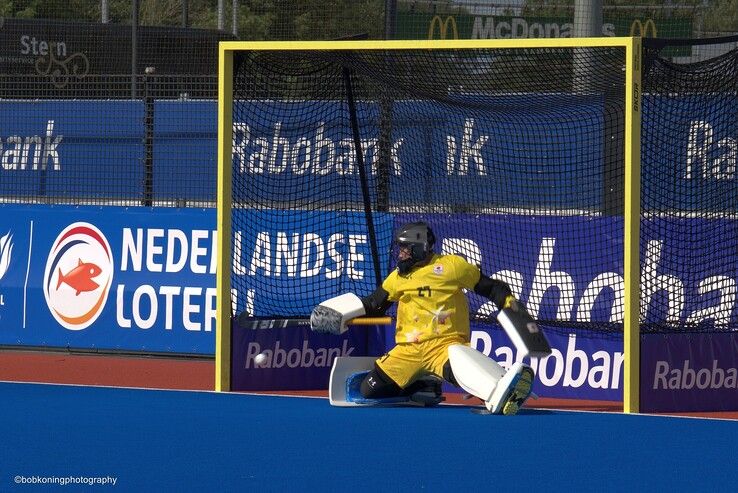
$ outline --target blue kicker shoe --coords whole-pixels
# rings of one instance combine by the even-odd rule
[[[350,374],[346,381],[346,400],[350,402],[358,402],[361,400],[366,400],[361,394],[360,387],[362,382],[365,377],[369,372],[367,371]]]

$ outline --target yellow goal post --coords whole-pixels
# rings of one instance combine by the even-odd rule
[[[624,99],[625,103],[624,154],[624,307],[623,327],[624,355],[624,412],[631,413],[639,411],[640,332],[639,327],[639,282],[640,274],[639,251],[640,183],[641,61],[641,39],[637,37],[604,37],[600,38],[551,38],[490,40],[340,41],[221,42],[219,50],[218,125],[217,231],[218,235],[217,302],[215,391],[230,391],[231,365],[231,327],[233,311],[231,297],[231,224],[233,100],[234,54],[238,52],[282,51],[396,50],[417,51],[431,50],[568,48],[579,49],[610,47],[624,49]]]

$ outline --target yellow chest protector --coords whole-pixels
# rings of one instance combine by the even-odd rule
[[[405,276],[401,276],[397,270],[393,271],[382,284],[382,288],[389,293],[389,300],[398,302],[396,332],[396,343],[418,342],[436,337],[457,334],[462,335],[468,340],[470,331],[468,302],[462,289],[472,290],[480,278],[480,269],[459,256],[453,255],[436,255],[427,264],[414,269]]]

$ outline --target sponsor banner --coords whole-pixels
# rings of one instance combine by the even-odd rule
[[[395,101],[392,112],[391,162],[387,171],[389,200],[393,205],[443,204],[447,206],[508,207],[597,208],[602,204],[603,145],[603,103],[600,98],[554,94],[536,95],[539,108],[566,108],[573,113],[565,129],[551,123],[552,114],[545,110],[527,115],[526,132],[520,132],[521,121],[507,117],[518,108],[522,112],[532,104],[529,96],[499,96],[500,111],[473,115],[462,105],[453,106],[414,101]],[[273,187],[277,177],[281,188],[290,184],[293,200],[313,200],[322,194],[329,198],[341,189],[346,201],[359,202],[362,197],[350,123],[347,117],[339,119],[343,102],[237,102],[234,107],[233,172],[257,186]],[[365,163],[371,171],[368,175],[370,189],[377,190],[379,153],[380,106],[373,104],[357,104]],[[577,194],[545,193],[531,194],[518,192],[527,188],[524,177],[532,174],[545,174],[549,191],[575,186]],[[556,156],[556,163],[569,169],[588,168],[591,174],[553,172],[551,155]],[[516,173],[506,175],[506,180],[499,180],[500,169],[517,169]],[[510,141],[527,153],[510,152]],[[310,175],[311,188],[301,187],[306,175]],[[294,122],[295,115],[303,115],[306,121]]]
[[[313,333],[309,328],[303,327],[257,330],[245,329],[234,325],[232,337],[232,358],[231,389],[235,391],[279,390],[307,390],[328,388],[328,384],[333,361],[337,356],[364,356],[377,353],[377,348],[384,343],[382,328],[369,326],[349,329],[346,333],[340,336]],[[267,360],[258,366],[253,359],[259,354],[264,354]]]
[[[215,202],[217,186],[217,108],[213,101],[170,101],[162,100],[154,102],[153,157],[153,184],[154,196],[156,200],[192,203],[192,201]]]
[[[36,197],[96,197],[114,200],[140,198],[143,194],[144,170],[143,122],[144,108],[142,103],[133,101],[62,101],[46,102],[2,101],[0,108],[0,195]]]
[[[522,361],[531,365],[536,375],[533,392],[542,397],[595,400],[620,401],[623,397],[622,387],[624,358],[622,334],[603,335],[592,331],[542,327],[552,348],[552,354],[542,359],[519,358],[514,346],[504,331],[496,326],[486,326],[472,324],[471,346],[498,362],[502,366],[507,368],[517,361]]]
[[[1,207],[0,234],[0,269],[5,270],[0,280],[0,344],[10,345],[213,354],[214,350],[216,242],[214,210],[122,208],[115,207],[19,206],[7,205]]]
[[[668,334],[646,334],[641,336],[641,367],[640,404],[642,412],[732,411],[738,410],[738,333],[700,333],[680,334],[670,333]]]
[[[548,124],[549,116],[540,115],[540,124],[528,127],[533,131],[518,145],[530,147],[531,153],[511,155],[504,147],[519,132],[513,121],[493,115],[485,120],[468,116],[461,110],[443,113],[433,104],[414,102],[395,102],[389,178],[390,200],[396,204],[419,203],[439,203],[487,206],[497,205],[529,207],[597,208],[601,202],[601,184],[598,179],[578,178],[576,184],[581,194],[516,194],[494,177],[496,168],[522,167],[521,175],[546,172],[552,188],[571,186],[572,175],[545,171],[552,152],[571,168],[587,156],[602,156],[600,133],[602,122],[591,114],[601,114],[601,105],[597,99],[573,100],[565,95],[542,95],[541,107],[553,107],[563,102],[578,115],[564,133]],[[0,171],[6,177],[0,181],[0,193],[33,197],[92,197],[136,200],[143,195],[145,165],[144,128],[144,103],[137,101],[49,101],[32,104],[11,101],[0,103]],[[249,123],[234,121],[233,172],[268,190],[277,186],[280,194],[288,184],[293,186],[292,200],[312,200],[321,193],[334,200],[338,189],[346,203],[361,203],[361,190],[349,120],[332,120],[330,114],[341,114],[342,102],[265,102],[261,103],[237,103],[237,114],[249,110]],[[154,104],[153,153],[154,200],[216,201],[216,104],[211,101],[159,101]],[[378,105],[359,104],[364,159],[372,171],[368,176],[371,189],[375,189],[379,158]],[[430,164],[422,177],[404,167],[421,160]],[[297,114],[309,115],[310,121],[286,126],[283,122]],[[415,189],[423,182],[424,194],[404,192]],[[105,167],[89,167],[90,162],[106,161]],[[505,104],[517,104],[513,96],[502,99]],[[308,174],[313,185],[303,186]]]
[[[645,210],[654,209],[658,211],[674,209],[693,211],[719,211],[738,212],[738,193],[736,193],[738,161],[738,121],[735,117],[738,112],[738,100],[735,96],[713,95],[696,95],[685,98],[666,98],[645,95],[642,99],[643,108],[642,142],[649,144],[642,151],[642,203]],[[658,124],[649,124],[653,114],[658,119]],[[665,120],[662,115],[670,115]]]
[[[494,15],[454,14],[442,14],[415,12],[398,12],[397,17],[397,39],[479,39],[566,38],[577,36],[572,17],[518,15],[510,15],[514,9],[504,6],[495,9]],[[680,18],[672,17],[662,19],[610,17],[604,14],[601,29],[601,36],[628,36],[682,38],[692,37],[692,17]],[[691,54],[691,46],[667,49],[663,56],[684,56]]]
[[[214,354],[216,248],[215,209],[190,209],[5,205],[0,223],[0,344],[207,354]],[[235,210],[234,217],[242,225],[268,225],[267,229],[235,231],[234,272],[246,279],[247,289],[231,291],[241,312],[246,309],[256,315],[305,316],[318,303],[339,292],[370,293],[376,285],[371,252],[363,213],[295,213]],[[380,247],[382,265],[387,265],[392,216],[375,214],[377,233],[386,240]],[[306,288],[316,277],[322,278],[321,289]]]
[[[395,205],[439,204],[469,207],[513,207],[599,210],[603,208],[606,168],[621,165],[605,161],[601,100],[550,94],[537,96],[539,111],[532,113],[530,97],[500,96],[501,114],[471,115],[460,106],[454,109],[423,102],[394,102],[388,198]],[[0,195],[38,197],[85,197],[139,200],[145,183],[144,104],[138,101],[51,101],[35,102],[5,101],[0,103]],[[233,157],[234,174],[277,194],[290,187],[292,201],[341,196],[343,202],[360,204],[362,197],[349,119],[338,119],[343,102],[286,102],[236,103]],[[685,99],[644,96],[643,101],[643,143],[649,147],[643,154],[643,210],[670,208],[681,210],[738,211],[738,196],[735,192],[737,144],[735,122],[726,116],[738,111],[738,99],[719,96]],[[153,161],[154,201],[216,201],[216,104],[212,101],[157,101],[154,105]],[[371,190],[378,186],[380,106],[359,104],[363,149]],[[530,187],[524,176],[545,175],[547,185],[533,193],[520,193]],[[656,116],[677,111],[681,117],[651,125]],[[565,127],[554,123],[563,110],[568,111]],[[653,184],[679,193],[652,193]],[[517,112],[527,112],[525,123],[509,116]],[[528,150],[524,153],[510,152],[510,142]],[[427,163],[425,174],[419,174],[418,162]],[[500,179],[500,170],[519,170]],[[89,163],[103,160],[107,166],[90,167]],[[659,136],[649,136],[650,128],[659,128]],[[305,121],[294,124],[295,115],[304,115]],[[249,114],[248,122],[237,120],[240,114]],[[576,195],[559,192],[576,188]]]
[[[546,320],[558,320],[556,329],[544,329],[555,353],[538,363],[536,392],[543,396],[603,400],[622,400],[622,335],[566,328],[565,321],[612,323],[622,322],[623,259],[622,246],[622,220],[617,218],[450,215],[422,215],[432,226],[441,252],[459,254],[481,267],[487,275],[507,281],[516,296],[524,302],[534,317]],[[642,270],[650,275],[641,281],[642,296],[645,300],[644,322],[664,324],[684,322],[698,323],[706,330],[723,328],[737,319],[735,285],[738,278],[738,264],[734,257],[714,248],[714,241],[721,241],[716,232],[735,238],[736,220],[656,219],[644,222],[641,252]],[[515,360],[514,350],[505,333],[495,328],[475,327],[473,345],[505,365]],[[484,317],[495,317],[496,310],[492,303],[469,293],[470,310]],[[420,219],[419,215],[402,214],[395,217],[397,225]],[[669,239],[649,237],[656,231],[673,231]],[[685,259],[685,255],[701,257],[700,269]],[[516,237],[514,251],[503,239]],[[516,257],[514,270],[510,264],[511,254]],[[597,238],[597,249],[592,248],[591,238]],[[388,348],[392,346],[393,337],[388,333]],[[487,235],[488,231],[499,231],[500,235]]]
[[[395,217],[396,225],[423,219],[430,223],[437,237],[437,245],[442,252],[459,254],[476,264],[489,276],[505,280],[535,318],[546,320],[611,323],[622,322],[623,260],[623,226],[621,218],[574,216],[567,217],[457,214],[430,214],[424,215],[400,214]],[[684,322],[721,329],[738,321],[735,286],[738,281],[738,261],[726,249],[715,248],[716,244],[726,244],[738,235],[738,221],[730,219],[680,219],[656,218],[642,221],[641,262],[641,298],[644,304],[643,323],[677,324]],[[495,311],[493,304],[476,295],[469,295],[471,311],[485,316]],[[669,238],[656,237],[657,232],[669,231]],[[515,245],[508,244],[509,238],[515,238]],[[488,235],[495,230],[499,235]]]
[[[0,170],[4,177],[0,182],[0,194],[12,196],[45,197],[94,197],[112,200],[123,199],[135,200],[143,196],[145,179],[144,104],[139,101],[56,101],[31,104],[19,101],[5,101],[0,103]],[[216,154],[217,130],[215,104],[210,101],[158,101],[154,104],[153,185],[156,201],[215,201],[217,167]],[[102,161],[106,166],[89,166]],[[190,114],[199,114],[197,119],[190,118]],[[117,115],[114,120],[109,119],[111,113]]]
[[[366,219],[363,213],[353,212],[249,211],[236,208],[233,212],[234,236],[232,270],[235,284],[245,286],[246,292],[238,293],[237,312],[246,311],[256,316],[305,317],[319,303],[331,297],[351,291],[361,296],[370,294],[377,286]],[[373,217],[383,275],[387,273],[385,266],[389,265],[389,256],[393,227],[393,215],[374,212]]]
[[[0,223],[0,344],[213,354],[215,322],[215,210],[105,207],[29,206],[5,205]],[[440,214],[423,216],[434,226],[442,252],[460,254],[480,265],[486,274],[508,281],[534,317],[558,322],[551,339],[561,358],[552,357],[542,371],[556,395],[579,395],[591,387],[592,397],[613,391],[619,347],[599,334],[566,330],[564,321],[614,323],[622,321],[622,221],[616,218]],[[303,316],[325,298],[349,291],[365,296],[376,286],[363,213],[298,212],[237,210],[232,267],[245,287],[234,293],[238,308],[259,315]],[[732,255],[712,249],[714,242],[727,242],[738,223],[730,220],[656,219],[644,223],[641,259],[649,278],[642,280],[646,323],[697,323],[707,330],[736,322],[736,285],[738,263]],[[413,215],[375,214],[375,225],[380,239],[381,265],[389,266],[389,240],[395,225],[420,218]],[[490,317],[496,313],[490,302],[470,293],[471,311]],[[564,381],[579,382],[584,367],[579,351],[587,352],[587,381],[579,387]],[[686,268],[684,255],[701,257],[701,270]],[[497,347],[500,337],[491,331],[495,346],[478,336],[477,347]],[[676,233],[667,239],[649,236],[665,227]],[[590,379],[600,386],[610,364],[609,388],[591,386]],[[375,354],[383,352],[394,339],[391,334]],[[517,237],[514,252],[502,239]],[[592,248],[590,238],[597,238],[597,249]]]
[[[4,74],[33,74],[47,78],[47,86],[61,88],[91,75],[131,75],[131,27],[115,23],[106,24],[34,19],[0,18],[0,68]],[[138,73],[143,73],[143,68],[153,66],[159,74],[197,74],[210,75],[217,72],[218,41],[234,39],[232,35],[226,32],[190,28],[137,26],[138,41],[137,50],[139,65]]]

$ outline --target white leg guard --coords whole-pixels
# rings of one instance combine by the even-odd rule
[[[449,360],[454,376],[461,387],[469,393],[483,400],[488,410],[497,414],[515,414],[524,401],[529,396],[532,383],[533,373],[530,367],[521,363],[515,363],[507,372],[496,362],[475,349],[464,345],[457,344],[448,347]]]

